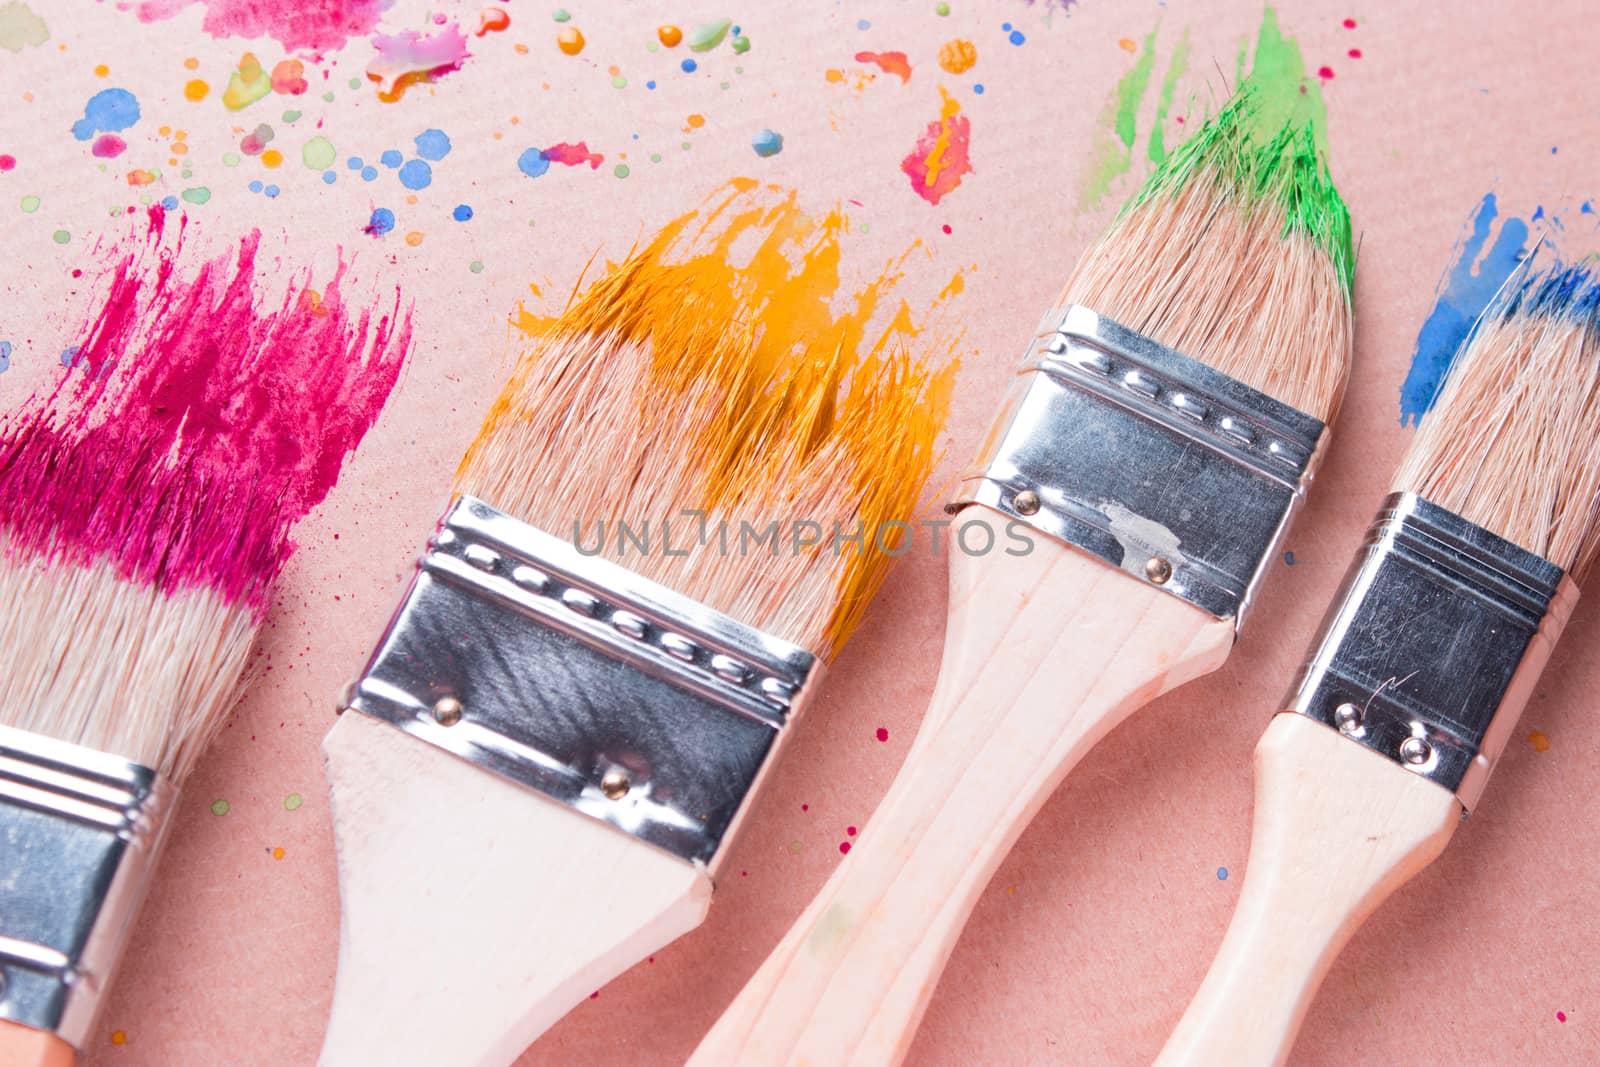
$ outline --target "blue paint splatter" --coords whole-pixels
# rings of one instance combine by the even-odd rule
[[[264,183],[259,180],[252,180],[248,186],[249,191],[253,193],[261,193],[264,187]]]
[[[364,166],[364,162],[361,157],[349,157],[346,164],[348,169],[352,171],[358,171],[362,170]]]
[[[159,202],[164,211],[171,212],[177,210],[179,203],[178,197],[174,195],[168,195]]]
[[[1217,877],[1219,881],[1225,881],[1228,877],[1228,869],[1224,866],[1217,868]]]
[[[71,345],[64,349],[59,356],[60,365],[64,368],[73,368],[79,361],[80,345]]]
[[[541,149],[535,148],[529,148],[519,156],[517,164],[519,171],[530,178],[537,178],[543,175],[549,170],[550,162]]]
[[[1295,553],[1291,550],[1286,550],[1284,553],[1284,560],[1286,565],[1293,566],[1296,564]]]
[[[1009,33],[1008,39],[1011,44],[1015,46],[1020,46],[1025,43],[1026,37],[1021,31],[1014,30]]]
[[[654,90],[657,86],[655,80],[651,79],[646,82],[646,88],[649,90]]]
[[[74,123],[70,130],[78,141],[88,141],[99,132],[116,132],[125,130],[140,119],[140,106],[135,96],[124,88],[105,89],[91,97],[85,106],[83,118]]]
[[[332,170],[323,171],[322,178],[323,182],[330,185],[336,183],[338,176],[336,172]]]
[[[399,169],[398,176],[402,186],[412,190],[419,190],[428,187],[432,180],[432,172],[429,164],[421,160],[410,160]]]
[[[416,136],[415,141],[417,155],[422,159],[430,161],[440,161],[451,152],[452,145],[450,139],[442,130],[431,128]]]
[[[1443,278],[1436,303],[1419,332],[1409,368],[1400,393],[1400,420],[1403,425],[1413,425],[1430,409],[1440,385],[1458,349],[1467,336],[1474,322],[1521,260],[1530,230],[1527,222],[1517,217],[1505,217],[1492,244],[1488,240],[1498,210],[1495,194],[1486,194],[1472,218],[1470,235],[1460,244],[1456,261]]]
[[[975,83],[973,87],[974,94],[981,95],[985,92],[985,86],[981,83]]]
[[[364,232],[375,237],[381,237],[392,231],[395,225],[395,217],[391,209],[383,208],[376,208],[372,212]]]
[[[383,152],[380,156],[379,162],[384,166],[391,169],[399,168],[404,158],[398,149],[390,149]]]
[[[870,29],[872,23],[868,20],[863,18],[858,20],[857,25],[857,30],[864,31]]]
[[[1584,201],[1580,208],[1580,214],[1595,214],[1595,210],[1592,201]]]
[[[360,173],[360,177],[365,181],[372,182],[378,177],[378,171],[375,167],[369,166],[365,166]]]
[[[10,369],[10,357],[13,349],[12,344],[8,341],[0,341],[0,374]]]
[[[275,199],[280,193],[280,188],[275,184],[268,184],[263,190],[264,195],[269,198]]]
[[[774,156],[782,151],[784,140],[781,134],[776,133],[770,129],[762,129],[752,138],[752,146],[757,155],[763,158]]]
[[[685,58],[680,65],[682,70],[686,73],[692,73],[696,71],[698,65],[695,59],[691,58]]]
[[[456,206],[451,215],[456,221],[463,222],[470,220],[474,214],[473,209],[468,205],[462,204]]]

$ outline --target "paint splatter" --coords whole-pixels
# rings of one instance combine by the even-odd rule
[[[1152,31],[1146,38],[1134,66],[1118,82],[1100,115],[1100,128],[1087,165],[1086,178],[1080,199],[1081,206],[1086,210],[1096,208],[1109,192],[1116,180],[1131,169],[1139,108],[1152,77],[1155,59],[1156,32]]]
[[[1536,751],[1541,753],[1547,751],[1550,746],[1550,739],[1546,734],[1536,729],[1529,732],[1526,739]]]
[[[127,147],[126,141],[115,134],[103,134],[95,139],[91,149],[92,155],[98,158],[115,158],[123,153]]]
[[[140,119],[140,106],[135,95],[125,89],[113,88],[97,92],[85,105],[83,117],[74,123],[71,128],[72,135],[79,141],[88,141],[100,132],[120,132],[134,125]]]
[[[7,341],[0,341],[0,374],[8,371],[10,367],[10,359],[13,349],[11,342]]]
[[[121,1029],[116,1029],[111,1032],[110,1037],[110,1042],[116,1046],[121,1046],[126,1044],[127,1038],[126,1032]]]
[[[732,25],[732,20],[725,18],[696,26],[688,32],[686,39],[690,50],[696,52],[706,52],[712,50],[723,41]]]
[[[876,739],[880,742],[887,742],[889,738],[889,730],[885,727],[878,727],[875,733]]]
[[[302,148],[302,161],[307,168],[324,172],[335,163],[337,156],[336,148],[326,136],[319,135],[309,139]]]
[[[432,169],[428,163],[418,158],[404,163],[398,170],[398,178],[403,186],[412,190],[420,190],[428,187],[432,181]]]
[[[669,48],[675,47],[681,42],[683,34],[678,25],[664,24],[657,28],[657,36],[662,45]]]
[[[584,36],[579,28],[568,26],[559,31],[557,38],[557,46],[560,51],[569,56],[575,56],[581,53],[586,43]]]
[[[762,129],[752,138],[752,146],[757,155],[763,158],[767,158],[779,154],[782,150],[784,142],[783,136],[769,129]]]
[[[936,205],[946,195],[959,186],[964,175],[972,172],[969,156],[970,124],[966,116],[960,114],[960,104],[941,87],[942,106],[939,119],[931,122],[912,150],[902,161],[901,170],[910,178],[912,189],[928,203]]]
[[[977,49],[972,41],[961,39],[953,39],[943,45],[938,54],[938,61],[940,68],[951,74],[961,74],[971,69],[977,62]]]
[[[395,217],[392,210],[380,207],[372,211],[368,222],[363,232],[374,237],[381,237],[392,231],[395,225]]]
[[[270,84],[273,91],[281,95],[302,95],[310,88],[304,76],[304,64],[299,60],[290,58],[282,60],[273,67],[270,77]]]
[[[13,0],[0,6],[0,47],[14,53],[19,53],[25,48],[38,46],[49,40],[49,31],[45,21],[20,0]]]
[[[468,38],[452,23],[434,34],[426,35],[410,30],[374,36],[371,43],[378,54],[367,66],[366,75],[369,80],[378,84],[380,100],[390,103],[397,102],[411,85],[433,81],[460,68],[469,56],[467,49]]]
[[[849,841],[841,841],[838,846],[838,851],[842,854],[848,854],[851,850],[852,846]]]
[[[546,173],[552,163],[573,167],[587,164],[594,170],[598,170],[604,160],[604,155],[591,152],[585,141],[576,144],[560,143],[544,149],[529,148],[518,157],[518,169],[526,176],[536,178]]]
[[[1224,866],[1219,866],[1217,869],[1216,876],[1219,881],[1223,881],[1227,880],[1229,873],[1228,869]]]
[[[265,71],[257,57],[252,52],[244,52],[241,57],[236,71],[231,73],[222,97],[223,106],[231,111],[237,111],[267,96],[272,90],[271,76]]]
[[[900,78],[903,83],[908,82],[913,72],[906,53],[894,51],[880,53],[869,51],[862,51],[855,54],[854,59],[858,62],[874,64],[886,73],[894,74]]]
[[[398,290],[390,310],[353,310],[342,298],[343,264],[322,287],[314,314],[304,299],[312,278],[304,272],[291,276],[282,299],[269,303],[256,290],[259,230],[191,273],[184,270],[184,223],[169,235],[164,211],[151,209],[147,232],[114,249],[103,302],[80,331],[73,372],[0,419],[0,523],[10,550],[57,564],[109,564],[123,579],[172,595],[197,587],[212,590],[226,602],[265,613],[270,585],[294,550],[290,527],[329,493],[343,464],[382,410],[410,344],[410,315],[400,313]]]
[[[286,850],[280,846],[278,847],[274,847],[271,851],[272,858],[276,861],[281,861],[286,856]]]
[[[207,9],[202,28],[212,37],[274,38],[287,50],[305,50],[318,53],[339,50],[352,36],[363,36],[375,30],[382,12],[393,0],[317,0],[313,2],[268,3],[261,0],[144,0],[137,8],[138,17],[146,23],[171,17],[195,2],[203,2]]]
[[[14,170],[17,164],[15,156],[8,154],[0,154],[0,173],[8,172]]]
[[[421,159],[436,162],[445,158],[450,152],[452,148],[451,140],[442,130],[431,128],[417,135],[414,141],[417,154]]]
[[[1474,212],[1467,235],[1457,244],[1455,259],[1440,281],[1434,306],[1418,333],[1407,374],[1400,391],[1400,422],[1412,426],[1431,408],[1439,387],[1459,347],[1477,318],[1522,259],[1529,234],[1529,223],[1517,217],[1504,218],[1492,243],[1489,238],[1499,210],[1495,193],[1486,194]]]
[[[219,817],[227,815],[230,810],[230,805],[228,801],[224,799],[217,799],[209,806],[212,814]]]
[[[1567,1016],[1565,1012],[1558,1009],[1555,1014],[1558,1022],[1565,1023],[1567,1020]]]
[[[491,32],[501,32],[509,28],[511,20],[508,12],[501,8],[493,7],[485,7],[480,13],[480,19],[479,26],[474,35],[478,37],[482,37]]]

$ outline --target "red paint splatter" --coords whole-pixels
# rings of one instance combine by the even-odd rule
[[[809,804],[805,803],[802,803],[801,808],[802,812],[809,812]]]
[[[851,849],[851,844],[847,841],[839,843],[839,850],[841,854],[848,854]]]
[[[102,134],[94,140],[91,150],[94,157],[106,159],[115,158],[123,153],[127,147],[125,140],[114,134]]]
[[[1319,68],[1317,74],[1320,79],[1327,80],[1334,78],[1334,72],[1331,67],[1324,65]]]
[[[943,100],[940,118],[930,123],[912,150],[902,161],[901,170],[910,178],[913,190],[931,204],[938,204],[942,197],[958,187],[964,175],[972,172],[969,157],[970,122],[960,112],[959,103],[941,88]]]
[[[594,169],[598,169],[604,160],[604,156],[590,151],[585,141],[580,141],[576,145],[563,142],[542,150],[543,155],[548,161],[569,166],[577,166],[587,163]]]
[[[344,461],[378,417],[412,341],[410,313],[401,314],[398,290],[393,308],[379,312],[347,308],[339,290],[346,270],[342,263],[312,304],[309,274],[292,277],[281,300],[269,304],[255,289],[260,232],[252,231],[237,248],[180,277],[185,227],[165,240],[165,217],[158,207],[150,212],[148,233],[114,254],[104,304],[77,333],[79,343],[65,378],[0,418],[0,523],[6,550],[77,563],[106,559],[126,578],[170,592],[208,586],[228,600],[265,611],[270,586],[293,550],[289,529],[332,489]]]
[[[409,30],[374,36],[371,41],[378,54],[366,67],[367,79],[379,84],[379,100],[391,103],[399,100],[407,88],[417,83],[430,82],[460,68],[470,55],[467,51],[467,38],[456,25],[451,25],[434,34],[425,35]]]
[[[887,728],[883,727],[879,727],[876,731],[876,739],[880,742],[887,742],[889,735]],[[946,232],[948,232],[948,227],[946,227]]]
[[[15,157],[9,154],[0,154],[0,172],[7,172],[13,170],[16,165],[16,161]]]
[[[506,30],[510,25],[511,20],[509,14],[501,8],[493,7],[486,7],[481,10],[479,28],[475,32],[475,36],[481,37],[490,32],[500,32]]]
[[[231,37],[257,38],[270,35],[287,50],[331,51],[341,48],[349,37],[366,35],[375,29],[384,8],[389,6],[390,0],[182,0],[144,0],[137,8],[137,16],[145,22],[168,18],[194,3],[203,2],[207,9],[203,24],[203,30],[214,38]]]
[[[1353,48],[1348,51],[1348,55],[1350,58],[1357,59],[1362,58],[1362,51],[1358,48]]]
[[[854,58],[858,62],[874,64],[886,73],[897,75],[904,83],[909,81],[912,71],[906,53],[895,51],[879,53],[870,51],[863,51],[855,54]]]
[[[1568,1020],[1565,1012],[1558,1010],[1556,1013],[1556,1017],[1558,1021],[1563,1023]]]
[[[1357,21],[1353,18],[1345,18],[1343,21],[1343,26],[1347,29],[1354,29],[1357,25]]]
[[[854,837],[857,833],[857,828],[854,826],[848,826],[846,830],[847,836]]]

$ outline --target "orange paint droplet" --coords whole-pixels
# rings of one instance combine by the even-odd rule
[[[127,181],[130,186],[138,187],[148,185],[155,181],[155,175],[146,170],[136,168],[128,172],[127,177]]]
[[[663,46],[670,48],[677,46],[682,40],[682,31],[678,26],[668,24],[658,27],[657,36]]]
[[[280,166],[283,161],[283,155],[278,149],[268,149],[262,153],[260,158],[263,165],[268,168],[276,168]]]
[[[103,78],[108,76],[110,72],[109,67],[103,63],[94,67],[94,72],[95,76]]]
[[[171,147],[171,152],[175,155],[185,155],[189,150],[188,145],[183,142],[175,142]]]
[[[193,79],[186,83],[183,92],[186,99],[193,102],[197,102],[205,99],[209,92],[209,86],[207,82],[201,79]]]
[[[498,32],[503,31],[509,27],[511,22],[509,14],[502,9],[495,7],[486,7],[481,11],[479,27],[475,33],[475,36],[481,37],[490,32]]]
[[[696,129],[703,127],[705,124],[705,119],[703,115],[696,113],[688,116],[686,121],[689,128]]]
[[[960,74],[972,68],[977,60],[977,49],[971,41],[956,39],[948,42],[942,46],[938,55],[938,61],[941,68],[951,74]]]
[[[406,234],[405,240],[408,246],[415,247],[420,246],[424,239],[424,234],[419,231],[412,231]]]
[[[575,27],[568,26],[562,29],[558,34],[557,43],[560,50],[565,54],[571,56],[578,55],[583,49],[585,45],[585,39],[581,31]]]
[[[286,853],[284,848],[282,846],[273,848],[272,853],[273,860],[282,860]]]
[[[281,95],[302,95],[308,90],[309,85],[304,76],[304,66],[301,61],[294,59],[284,59],[276,64],[272,69],[270,80],[272,90]]]
[[[1550,746],[1550,740],[1546,734],[1538,730],[1533,730],[1528,734],[1526,739],[1534,748],[1538,752],[1544,752],[1548,750]]]
[[[513,46],[516,53],[521,55],[525,55],[529,54],[529,47],[524,43],[518,42]]]
[[[842,70],[836,69],[830,69],[826,71],[825,78],[829,83],[839,83],[844,81],[844,75]]]
[[[119,1029],[112,1031],[110,1038],[111,1043],[116,1046],[121,1046],[125,1044],[127,1039],[125,1031]]]
[[[1135,52],[1137,47],[1136,42],[1130,38],[1124,37],[1118,41],[1120,49],[1131,54]]]
[[[199,65],[199,60],[195,57],[189,57],[184,60],[183,66],[187,69],[192,71],[198,69]]]
[[[166,125],[158,127],[158,135],[164,137],[171,135],[171,127]]]

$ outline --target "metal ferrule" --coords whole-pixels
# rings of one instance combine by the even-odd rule
[[[177,791],[153,770],[114,755],[0,725],[0,1018],[54,1034],[80,1049],[90,1035],[95,1013],[123,948],[152,873]]]
[[[1306,491],[1326,437],[1324,423],[1079,305],[1047,312],[1025,357],[1017,380],[949,511],[980,503],[1068,543],[1237,626]]]
[[[1468,811],[1476,803],[1577,601],[1577,587],[1556,565],[1410,492],[1388,497],[1337,596],[1314,652],[1293,689],[1286,709],[1315,719],[1453,792]]]
[[[758,630],[464,495],[453,502],[421,559],[411,585],[347,703],[450,753],[692,862],[712,865],[803,700],[813,689],[821,666],[810,652]]]

